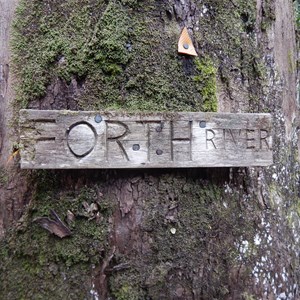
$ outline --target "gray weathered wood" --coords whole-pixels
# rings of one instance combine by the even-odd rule
[[[21,167],[38,169],[113,168],[161,168],[239,166],[266,166],[272,164],[272,126],[270,114],[240,114],[218,113],[140,113],[106,112],[58,111],[20,110],[20,139],[23,146],[21,153]]]

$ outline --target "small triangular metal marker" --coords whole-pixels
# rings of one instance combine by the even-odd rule
[[[183,29],[178,42],[178,53],[185,54],[193,56],[198,56],[194,47],[191,39],[189,35],[188,31],[186,27],[183,28],[185,29]]]

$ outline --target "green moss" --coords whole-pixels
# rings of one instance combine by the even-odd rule
[[[201,282],[202,289],[208,293],[206,297],[220,299],[228,293],[228,287],[223,279],[227,278],[227,266],[234,265],[238,257],[238,251],[233,245],[233,241],[225,240],[227,229],[231,231],[233,236],[240,236],[246,227],[251,229],[251,223],[245,219],[238,219],[234,216],[237,206],[238,200],[233,200],[236,195],[231,195],[231,200],[227,201],[221,189],[215,186],[208,185],[201,188],[199,186],[194,187],[190,181],[185,186],[183,191],[174,191],[178,198],[172,206],[178,205],[178,217],[166,223],[165,218],[166,211],[163,210],[152,218],[152,228],[154,232],[153,236],[155,241],[153,245],[157,250],[157,258],[158,262],[167,262],[176,261],[176,265],[182,269],[188,269],[195,265],[202,265],[205,259],[200,253],[208,253],[212,252],[213,257],[223,257],[224,265],[221,261],[217,262],[207,256],[208,266],[212,268],[216,271],[210,276],[209,282]],[[223,240],[222,244],[215,243],[210,250],[209,241],[213,236],[217,236]],[[169,272],[175,268],[174,264],[169,264]],[[174,181],[172,187],[182,186]],[[171,233],[171,228],[176,228],[176,234]],[[228,207],[224,206],[224,201],[230,205]],[[165,285],[160,289],[166,289]],[[180,282],[180,278],[176,279]]]
[[[298,33],[299,35],[300,21],[300,3],[297,1],[294,2],[295,19],[296,24]]]
[[[265,0],[262,6],[262,16],[261,29],[262,31],[266,31],[271,24],[275,21],[276,17],[275,6],[275,2],[272,0]]]
[[[2,263],[0,269],[0,299],[7,299],[8,294],[13,299],[43,299],[53,299],[57,298],[74,299],[69,294],[71,288],[76,298],[84,298],[88,292],[92,275],[92,265],[99,264],[102,259],[107,247],[108,221],[113,209],[112,204],[106,196],[99,198],[99,186],[84,187],[77,192],[71,189],[62,189],[60,176],[52,171],[37,172],[32,180],[37,183],[34,196],[25,216],[18,228],[11,231],[8,235],[6,240],[2,241],[2,249],[0,253]],[[61,239],[42,228],[34,221],[36,217],[50,216],[50,209],[54,210],[62,220],[66,223],[68,211],[74,213],[74,221],[69,221],[68,225],[72,232],[72,236]],[[85,205],[96,205],[96,211],[86,211]]]
[[[194,76],[203,76],[203,70],[199,70],[191,58],[178,56],[175,46],[180,29],[173,21],[168,21],[164,29],[153,20],[153,7],[149,6],[143,13],[145,17],[131,8],[137,5],[139,1],[111,1],[107,4],[90,0],[81,1],[77,0],[71,0],[62,3],[58,0],[48,3],[35,0],[28,5],[22,0],[17,11],[12,42],[14,67],[19,79],[18,92],[18,100],[22,107],[26,106],[29,101],[45,96],[48,87],[57,77],[67,82],[74,78],[79,81],[83,80],[85,88],[82,94],[77,95],[79,103],[83,109],[124,109],[134,111],[138,110],[183,111],[198,111],[203,108],[209,110],[213,107],[206,98],[210,97],[212,90],[211,81],[199,82],[193,80]],[[23,63],[26,56],[26,64]],[[167,29],[168,35],[164,34]]]
[[[256,6],[255,1],[248,1],[240,0],[235,4],[231,1],[219,1],[207,0],[204,5],[209,8],[206,14],[199,21],[199,31],[195,31],[195,36],[204,57],[207,55],[212,59],[217,69],[217,78],[221,80],[222,92],[224,92],[231,101],[236,102],[240,101],[240,93],[235,92],[236,89],[242,92],[244,105],[248,105],[251,112],[260,112],[263,108],[262,102],[257,100],[262,98],[264,80],[267,85],[265,67],[259,68],[265,65],[261,49],[257,46],[255,37],[256,19]],[[262,77],[258,77],[255,70],[258,65],[259,71]],[[267,2],[271,5],[272,0]]]
[[[246,292],[242,294],[243,300],[256,300],[256,297]]]
[[[136,300],[145,299],[145,294],[143,290],[137,285],[135,287],[134,282],[130,281],[135,279],[130,276],[128,278],[128,274],[122,276],[112,277],[111,276],[110,283],[112,287],[113,287],[111,291],[116,300]]]
[[[257,252],[253,244],[255,233],[253,225],[256,213],[248,211],[241,213],[240,206],[242,201],[238,191],[231,193],[225,193],[223,187],[214,185],[209,182],[199,180],[194,177],[174,176],[166,174],[159,177],[156,183],[151,182],[151,178],[146,178],[148,198],[144,200],[144,220],[141,225],[148,244],[144,245],[147,250],[140,259],[136,253],[124,255],[122,259],[130,264],[131,269],[115,273],[110,277],[110,288],[116,299],[137,299],[145,299],[139,295],[143,292],[152,299],[174,299],[176,287],[188,287],[192,290],[202,290],[203,299],[224,299],[229,293],[230,288],[227,283],[228,273],[231,269],[247,262],[247,268],[242,267],[241,278],[247,278],[251,272],[251,265],[255,264]],[[249,241],[249,248],[242,258],[239,250],[240,244],[245,240]],[[206,266],[199,281],[195,282],[192,278],[198,271],[197,266]],[[144,263],[140,264],[141,259]]]
[[[216,69],[210,59],[206,57],[202,59],[196,59],[195,62],[196,68],[200,74],[194,76],[194,81],[198,83],[199,88],[199,92],[201,96],[203,103],[202,107],[202,111],[207,112],[211,111],[212,112],[216,112],[218,107],[217,108],[218,101],[217,103],[216,86]]]
[[[128,6],[133,8],[137,7],[140,1],[138,0],[120,0],[120,2],[124,5],[128,5]]]
[[[19,78],[18,99],[25,107],[29,100],[41,97],[45,94],[47,86],[53,77],[58,77],[70,82],[71,78],[83,78],[89,75],[99,72],[104,76],[116,76],[122,72],[122,66],[128,62],[129,54],[125,46],[129,32],[128,25],[130,20],[121,5],[111,0],[105,10],[101,10],[102,1],[86,1],[72,0],[61,3],[57,0],[49,2],[31,1],[28,6],[26,1],[21,1],[20,5],[16,12],[16,18],[12,42],[14,69]],[[23,63],[26,58],[26,64]]]
[[[0,186],[3,185],[5,185],[8,181],[8,172],[4,169],[6,168],[0,167]]]
[[[83,110],[120,109],[131,111],[217,111],[217,106],[215,81],[217,76],[224,79],[232,77],[231,70],[240,70],[242,77],[250,76],[253,97],[248,100],[258,98],[255,78],[251,76],[253,69],[252,56],[255,40],[252,36],[255,25],[255,2],[241,1],[238,7],[232,5],[232,1],[223,1],[219,3],[209,0],[205,3],[211,13],[199,20],[200,31],[195,31],[193,38],[199,50],[200,59],[193,59],[189,57],[178,55],[176,47],[181,28],[175,20],[162,15],[163,22],[157,22],[156,14],[169,8],[168,4],[156,4],[150,1],[146,6],[135,0],[123,0],[97,1],[93,0],[43,1],[34,0],[29,3],[22,1],[17,11],[12,44],[15,69],[19,79],[18,90],[18,100],[24,108],[29,101],[41,99],[46,95],[48,86],[58,77],[67,83],[75,79],[82,88],[74,96]],[[240,31],[247,31],[248,40],[242,40]],[[240,66],[241,48],[243,42],[243,60]]]

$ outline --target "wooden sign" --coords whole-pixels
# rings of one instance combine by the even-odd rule
[[[21,168],[44,169],[83,169],[92,168],[96,169],[119,168],[161,168],[243,166],[266,166],[272,164],[272,153],[271,114],[192,113],[187,112],[179,113],[138,113],[110,112],[57,111],[20,110],[20,141],[22,145],[21,156]]]

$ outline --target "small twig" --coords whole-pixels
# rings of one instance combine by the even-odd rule
[[[113,268],[108,268],[104,271],[106,275],[107,274],[111,274],[111,273],[127,269],[131,268],[130,267],[129,263],[121,263],[121,264],[111,267]]]

